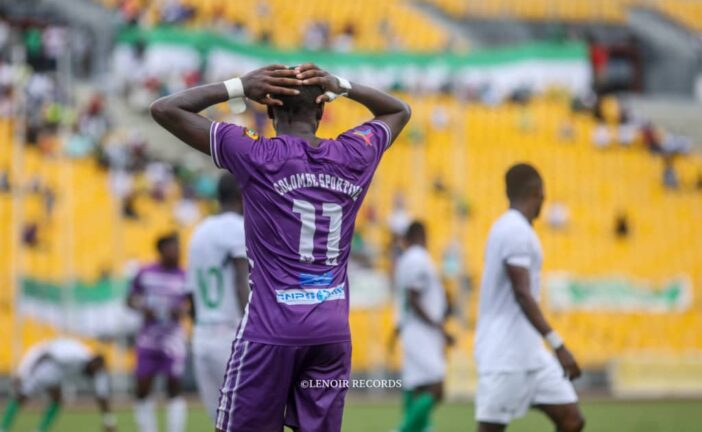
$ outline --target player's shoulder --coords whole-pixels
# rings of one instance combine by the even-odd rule
[[[407,265],[415,266],[416,265],[422,265],[428,262],[430,262],[431,258],[428,252],[425,248],[418,246],[411,246],[402,254],[401,260]]]
[[[511,209],[501,215],[494,223],[491,230],[491,235],[507,239],[514,236],[520,236],[527,235],[531,230],[531,228],[525,217],[515,210]]]
[[[369,159],[369,157],[383,152],[389,146],[391,139],[391,133],[389,127],[383,122],[379,120],[371,120],[356,126],[348,130],[337,136],[336,141],[342,145],[344,149],[358,156],[362,159]]]

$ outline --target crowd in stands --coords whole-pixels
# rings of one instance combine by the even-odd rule
[[[364,0],[336,6],[338,14],[329,14],[331,5],[319,0],[302,3],[255,0],[239,1],[236,7],[223,1],[206,2],[195,0],[174,0],[147,2],[136,0],[103,0],[105,4],[117,10],[121,21],[126,26],[148,28],[160,26],[188,26],[216,31],[242,43],[256,43],[281,47],[294,47],[317,51],[349,52],[358,49],[365,51],[392,51],[402,49],[455,48],[454,42],[437,27],[407,6],[404,2],[395,0],[381,3]],[[417,38],[417,32],[425,37]],[[335,19],[344,15],[346,19]]]

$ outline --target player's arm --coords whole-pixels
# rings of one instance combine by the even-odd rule
[[[248,301],[249,295],[249,271],[247,258],[243,257],[238,257],[232,259],[232,265],[234,266],[235,274],[235,294],[238,300],[241,309],[242,317]]]
[[[238,84],[243,94],[235,94],[236,90],[222,82],[190,88],[159,99],[152,103],[150,107],[150,113],[156,122],[188,145],[206,154],[210,155],[210,130],[211,120],[198,113],[211,106],[227,101],[232,97],[238,97],[245,96],[254,101],[268,105],[283,105],[280,100],[271,98],[269,94],[296,95],[298,91],[284,86],[295,85],[300,85],[300,81],[294,78],[295,72],[282,65],[272,65],[252,71],[241,77]]]
[[[434,322],[423,308],[420,301],[421,294],[420,290],[409,288],[408,291],[408,301],[410,310],[422,321],[429,326],[440,330],[449,345],[453,344],[453,336],[448,333],[444,325],[444,321],[438,322]]]
[[[562,366],[566,375],[570,379],[576,379],[581,375],[581,371],[574,357],[557,334],[553,330],[544,316],[537,302],[531,294],[530,285],[530,277],[529,270],[525,267],[505,263],[507,273],[511,283],[516,300],[522,310],[529,321],[540,334],[547,340],[554,350],[558,359]]]
[[[347,97],[365,106],[374,116],[374,120],[382,121],[390,128],[392,141],[398,136],[411,117],[411,108],[407,103],[385,92],[354,82],[348,92]],[[343,94],[346,90],[341,85],[339,79],[334,75],[320,69],[312,63],[306,63],[295,69],[298,73],[297,78],[303,80],[303,85],[320,85],[324,90],[337,94]],[[324,94],[318,97],[317,103],[326,102],[330,100],[328,95]]]
[[[109,377],[104,367],[95,372],[93,379],[94,390],[96,403],[101,414],[103,427],[105,432],[114,432],[116,429],[116,418],[111,409],[110,396]]]

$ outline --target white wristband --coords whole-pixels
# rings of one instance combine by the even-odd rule
[[[564,342],[560,335],[554,330],[550,331],[545,337],[545,339],[549,346],[554,350],[558,349],[564,345]]]
[[[227,90],[230,99],[245,97],[244,92],[243,84],[240,78],[233,78],[223,82]]]
[[[324,93],[328,98],[330,102],[334,100],[340,96],[344,96],[348,95],[349,89],[350,91],[352,87],[349,81],[339,76],[335,76],[339,82],[339,86],[344,90],[342,93],[338,94],[331,91],[327,91]]]

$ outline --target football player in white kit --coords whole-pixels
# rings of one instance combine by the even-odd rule
[[[577,403],[577,396],[570,381],[581,375],[579,366],[559,335],[549,325],[539,308],[540,274],[543,260],[541,244],[531,222],[538,217],[544,198],[543,179],[533,166],[524,163],[512,166],[506,173],[506,189],[510,207],[493,225],[490,231],[485,252],[485,265],[481,285],[476,337],[474,349],[478,372],[478,383],[475,404],[479,432],[502,432],[513,419],[523,416],[531,405],[545,412],[560,432],[577,432],[583,430],[584,422]],[[555,356],[544,347],[543,340],[547,342]]]
[[[443,397],[443,382],[445,374],[445,347],[454,341],[444,328],[448,307],[446,294],[430,255],[426,248],[426,233],[424,225],[416,221],[409,225],[404,238],[406,248],[397,263],[395,277],[400,304],[398,308],[399,316],[397,331],[400,335],[403,347],[402,381],[404,390],[403,410],[405,415],[397,432],[421,432],[429,430],[431,413]]]
[[[230,357],[230,348],[247,302],[249,293],[248,282],[248,262],[246,256],[242,197],[238,184],[231,174],[227,173],[220,177],[217,189],[220,213],[207,218],[196,227],[191,239],[187,271],[188,289],[191,294],[194,306],[195,324],[193,332],[193,342],[194,368],[200,396],[211,418],[215,419],[220,388],[225,374],[227,363]]]
[[[98,406],[102,415],[102,425],[105,432],[112,432],[116,431],[116,418],[111,412],[109,396],[109,380],[103,356],[94,353],[79,341],[67,338],[58,338],[37,344],[30,348],[22,358],[13,382],[14,386],[14,395],[8,402],[0,426],[0,431],[5,432],[9,430],[22,404],[30,398],[45,391],[49,396],[49,402],[36,431],[41,432],[48,431],[58,415],[62,401],[61,387],[64,382],[83,378],[91,381]]]

